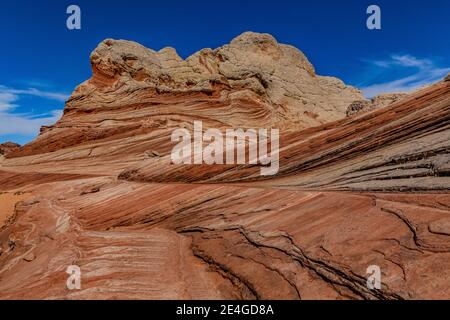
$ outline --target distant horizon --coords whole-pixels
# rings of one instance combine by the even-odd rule
[[[103,0],[91,1],[82,0],[75,3],[81,8],[81,30],[68,30],[66,25],[68,1],[53,2],[49,0],[40,1],[42,9],[38,14],[29,8],[31,1],[18,0],[13,3],[4,4],[0,16],[0,32],[3,40],[9,44],[8,50],[2,52],[2,73],[0,81],[0,143],[8,141],[24,144],[36,138],[42,125],[51,125],[60,118],[66,100],[77,86],[91,77],[89,55],[100,42],[108,38],[135,41],[155,51],[172,46],[183,59],[204,48],[216,48],[228,43],[237,36],[248,31],[271,34],[280,43],[294,46],[303,52],[315,68],[318,75],[337,77],[346,83],[362,90],[367,98],[381,93],[398,92],[409,92],[442,79],[450,72],[450,43],[439,36],[450,30],[447,14],[450,10],[450,2],[434,0],[435,6],[417,1],[346,1],[345,5],[324,0],[313,3],[302,3],[290,1],[269,2],[252,0],[245,3],[230,1],[226,6],[199,1],[188,4],[179,0],[168,4],[139,3],[124,7],[120,2]],[[367,8],[371,3],[381,7],[382,30],[370,30],[366,28]],[[202,9],[205,4],[214,15],[202,15]]]

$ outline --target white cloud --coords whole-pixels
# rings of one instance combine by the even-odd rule
[[[13,109],[16,107],[16,104],[13,103],[18,100],[18,99],[17,95],[7,92],[1,92],[0,90],[0,113],[3,112]]]
[[[28,115],[18,114],[18,115],[7,113],[0,113],[0,135],[7,135],[11,134],[24,135],[37,135],[39,132],[41,126],[50,125],[55,123],[62,115],[62,110],[54,110],[47,114],[38,118]]]
[[[429,67],[433,67],[434,63],[431,60],[427,59],[419,59],[413,56],[409,55],[392,55],[391,58],[394,65],[397,65],[405,67],[416,67],[420,69],[429,68]]]
[[[67,100],[68,96],[62,93],[42,91],[34,88],[20,89],[11,88],[0,85],[0,135],[8,135],[12,134],[23,135],[38,135],[41,126],[50,125],[56,122],[62,115],[62,110],[53,110],[44,114],[21,113],[21,114],[12,112],[19,104],[20,97],[24,95],[34,96],[61,102]]]
[[[450,68],[445,68],[439,67],[431,60],[418,58],[411,55],[391,55],[389,59],[385,60],[380,60],[370,61],[370,63],[379,68],[384,69],[386,75],[387,75],[394,70],[411,70],[413,71],[412,75],[407,76],[394,80],[381,83],[372,84],[361,88],[366,97],[370,98],[382,93],[399,92],[409,92],[420,88],[424,86],[440,80],[450,72]]]
[[[0,85],[0,94],[5,93],[5,94],[20,95],[26,95],[35,96],[52,100],[60,101],[64,102],[65,101],[69,98],[69,95],[63,93],[43,91],[35,88],[19,89],[11,88]]]

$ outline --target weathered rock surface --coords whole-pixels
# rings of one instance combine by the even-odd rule
[[[15,157],[59,150],[93,140],[120,139],[150,133],[156,128],[186,126],[192,123],[192,119],[202,119],[206,126],[280,127],[289,130],[297,130],[344,118],[349,104],[356,100],[364,99],[361,92],[357,89],[346,85],[337,78],[316,75],[313,67],[301,51],[291,46],[280,44],[269,34],[244,33],[229,44],[217,49],[203,49],[183,61],[173,48],[165,48],[159,51],[148,49],[134,42],[110,39],[103,41],[91,55],[93,74],[92,78],[79,86],[67,103],[63,118],[54,126],[45,128],[36,140],[10,156]]]
[[[231,43],[215,50],[204,49],[194,54],[185,60],[181,59],[173,48],[165,48],[157,52],[128,41],[106,40],[92,53],[91,58],[94,74],[92,79],[78,88],[79,94],[84,95],[94,89],[115,87],[132,92],[153,89],[160,93],[186,93],[201,92],[211,94],[215,92],[230,93],[234,91],[249,91],[254,98],[269,103],[274,110],[270,110],[275,120],[296,128],[305,127],[343,118],[347,103],[361,97],[360,91],[345,84],[337,78],[317,76],[314,68],[302,52],[292,46],[280,44],[270,35],[247,32],[234,39]],[[280,117],[292,117],[285,123]],[[76,100],[70,107],[77,108]],[[294,123],[294,118],[300,123]]]
[[[347,118],[347,107],[354,101],[364,99],[358,90],[344,85],[339,79],[317,76],[305,56],[295,48],[279,44],[269,35],[246,33],[222,48],[203,50],[185,60],[178,57],[173,49],[164,49],[157,52],[128,41],[105,40],[92,54],[93,77],[77,88],[67,104],[63,118],[53,126],[45,128],[35,141],[9,154],[0,164],[0,192],[25,192],[30,199],[14,204],[14,213],[0,232],[0,299],[375,299],[450,299],[450,179],[450,82],[443,81],[393,103]],[[171,133],[174,128],[192,128],[193,120],[202,120],[205,128],[280,128],[280,173],[271,177],[260,177],[260,167],[254,165],[208,166],[174,166],[170,162]],[[382,273],[382,290],[369,290],[366,284],[366,269],[372,265],[380,266]],[[68,290],[66,268],[77,264],[81,269],[81,290]]]
[[[370,193],[360,194],[286,190],[219,185],[141,184],[115,180],[112,176],[50,183],[31,188],[39,201],[17,207],[16,220],[0,237],[4,253],[0,257],[0,280],[1,298],[52,299],[130,299],[209,299],[213,298],[248,299],[424,299],[449,297],[450,244],[447,233],[450,198],[449,194],[396,194]],[[371,265],[379,265],[382,271],[383,290],[369,290],[366,286],[366,268]],[[82,271],[81,290],[68,291],[66,287],[66,267],[76,264]],[[82,188],[87,185],[101,186],[99,192],[80,196]]]
[[[131,166],[120,174],[121,179],[145,182],[178,182],[217,183],[232,182],[241,183],[250,182],[272,187],[331,190],[378,191],[446,191],[450,185],[449,171],[450,157],[450,86],[448,82],[440,82],[387,107],[379,109],[369,113],[297,132],[282,132],[280,144],[280,170],[276,176],[266,177],[260,175],[260,167],[253,165],[219,165],[215,166],[203,165],[179,166],[171,164],[170,155],[156,161],[146,160]]]
[[[19,149],[20,147],[20,145],[12,142],[7,142],[0,144],[0,155],[5,155],[13,151],[15,151]]]
[[[346,112],[347,116],[351,116],[362,113],[368,112],[376,109],[385,107],[406,98],[409,94],[401,93],[388,93],[386,94],[382,94],[375,97],[369,100],[360,100],[352,102],[349,106]]]

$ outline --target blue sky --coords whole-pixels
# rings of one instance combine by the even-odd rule
[[[61,114],[65,100],[77,85],[90,77],[89,53],[105,38],[134,40],[156,50],[166,46],[174,47],[183,58],[205,47],[217,48],[244,31],[267,32],[275,36],[279,42],[294,45],[303,51],[314,65],[318,74],[337,76],[347,83],[362,88],[368,97],[380,92],[408,91],[441,78],[450,71],[450,0],[413,1],[397,0],[296,1],[240,0],[217,1],[203,0],[196,1],[86,0],[16,0],[2,1],[0,13],[0,33],[2,41],[0,56],[0,142],[11,140],[24,144],[37,136],[40,126],[54,123]],[[66,8],[73,3],[80,6],[82,14],[82,30],[71,31],[66,28]],[[371,3],[381,7],[382,30],[368,30],[366,26],[366,9]]]

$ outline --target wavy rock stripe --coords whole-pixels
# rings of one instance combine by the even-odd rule
[[[335,78],[318,76],[302,52],[290,46],[279,44],[268,34],[245,33],[221,48],[202,50],[183,61],[171,47],[155,51],[129,41],[107,39],[90,55],[94,76],[77,88],[67,103],[63,117],[54,126],[44,127],[36,140],[20,148],[14,145],[0,159],[0,193],[26,195],[0,229],[0,299],[450,299],[450,196],[449,192],[450,82],[445,80],[410,95],[382,96],[369,101],[356,89]],[[191,129],[194,120],[202,120],[204,128],[280,128],[280,171],[273,177],[261,177],[259,166],[239,165],[209,166],[178,166],[171,164],[170,153],[174,145],[169,138],[175,128]],[[369,265],[381,266],[382,290],[368,290],[366,283],[366,270]],[[70,264],[81,267],[81,290],[68,290],[66,269]]]

